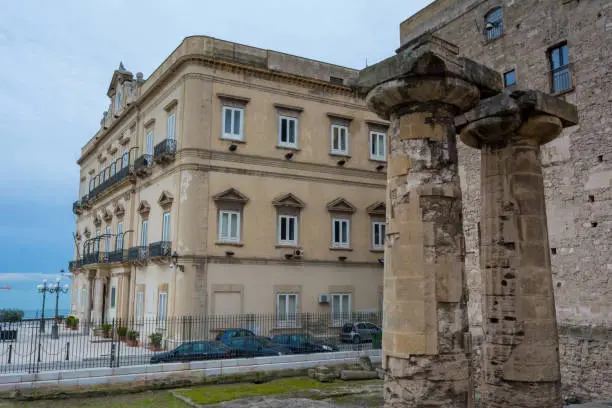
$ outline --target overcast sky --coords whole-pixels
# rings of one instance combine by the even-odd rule
[[[74,221],[70,205],[77,199],[79,172],[76,163],[81,148],[99,128],[100,119],[109,102],[106,93],[114,69],[123,61],[126,68],[134,73],[141,71],[146,78],[186,36],[199,34],[302,56],[359,69],[391,55],[399,45],[399,23],[432,1],[426,0],[236,0],[230,1],[184,0],[163,1],[75,0],[3,1],[0,13],[0,113],[2,153],[0,164],[0,285],[10,284],[14,290],[0,292],[0,308],[9,306],[31,308],[36,297],[31,280],[46,274],[53,277],[72,258]],[[22,273],[38,274],[21,278]]]

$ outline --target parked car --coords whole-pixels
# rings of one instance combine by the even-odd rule
[[[271,341],[279,346],[290,349],[293,353],[300,354],[325,352],[338,351],[336,346],[316,341],[310,334],[283,334],[272,337]]]
[[[341,342],[350,342],[356,344],[363,342],[371,342],[374,334],[378,333],[382,330],[380,327],[374,324],[367,322],[356,322],[352,323],[347,323],[343,325],[340,337]]]
[[[256,334],[250,330],[246,329],[224,329],[219,331],[214,340],[227,344],[230,339],[235,337],[239,337],[256,336]]]
[[[249,357],[272,356],[277,356],[289,354],[292,354],[291,349],[276,344],[270,341],[270,339],[266,337],[256,336],[248,336],[244,337],[232,337],[226,344],[233,349],[241,356]]]
[[[235,350],[222,343],[215,341],[195,341],[182,344],[172,350],[167,352],[154,354],[150,360],[151,364],[166,362],[180,362],[202,360],[214,360],[219,359],[241,357],[240,350]]]

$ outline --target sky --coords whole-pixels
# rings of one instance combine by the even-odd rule
[[[399,45],[399,23],[431,2],[427,0],[235,0],[231,2],[200,0],[145,1],[93,0],[29,0],[3,2],[0,15],[0,138],[3,153],[0,162],[0,286],[9,285],[11,290],[0,290],[0,308],[40,309],[42,299],[34,287],[44,279],[54,280],[73,256],[75,219],[71,205],[78,197],[79,168],[76,164],[82,146],[97,132],[102,114],[110,104],[106,94],[113,72],[121,60],[132,73],[143,72],[145,79],[188,35],[207,35],[230,41],[283,52],[359,69],[392,55]],[[69,296],[61,296],[60,307],[69,308]],[[69,278],[63,276],[62,283],[69,283]]]

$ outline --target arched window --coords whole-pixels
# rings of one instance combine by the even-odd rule
[[[492,40],[497,38],[501,36],[503,32],[503,12],[501,6],[492,10],[486,14],[485,19],[485,32],[487,40]]]

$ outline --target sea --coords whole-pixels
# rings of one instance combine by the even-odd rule
[[[24,319],[36,319],[41,317],[41,309],[25,309],[24,312]],[[55,308],[49,308],[45,307],[45,318],[50,318],[55,316]],[[58,308],[58,315],[66,317],[70,314],[70,309],[66,309]]]

